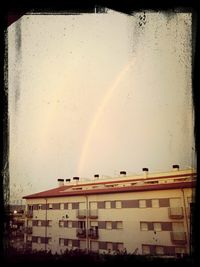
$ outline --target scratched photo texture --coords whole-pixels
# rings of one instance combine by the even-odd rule
[[[192,210],[194,199],[196,160],[194,129],[195,120],[192,81],[192,70],[194,35],[193,14],[191,10],[155,11],[146,9],[139,11],[129,11],[129,14],[105,7],[96,7],[88,12],[74,10],[69,12],[29,11],[10,23],[7,29],[7,71],[9,147],[8,159],[9,163],[9,188],[5,200],[8,210],[7,232],[4,243],[10,263],[47,261],[52,264],[64,261],[70,263],[77,262],[102,264],[106,262],[112,263],[147,262],[151,264],[184,261],[193,262],[192,231],[192,217],[188,215],[188,209]],[[113,194],[108,181],[126,181],[130,179],[137,181],[148,178],[162,176],[164,172],[181,178],[180,188],[176,187],[177,195],[172,194],[173,202],[165,191],[133,192],[135,200],[131,200],[130,193],[124,193],[121,201],[120,192]],[[98,188],[94,189],[96,183],[103,184],[111,193],[95,193]],[[164,212],[171,211],[170,215],[157,216],[165,199],[169,199]],[[61,196],[69,187],[74,193],[77,189],[78,195]],[[32,199],[28,196],[47,191]],[[92,218],[89,214],[91,208],[94,213]],[[186,182],[188,187],[180,191]],[[127,199],[139,204],[129,203]],[[158,204],[156,212],[152,210]],[[89,190],[96,191],[90,195]],[[131,209],[126,208],[133,205]]]

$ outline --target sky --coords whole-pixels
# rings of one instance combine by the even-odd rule
[[[171,171],[173,164],[180,164],[180,169],[195,168],[196,162],[194,140],[194,122],[191,75],[192,67],[192,52],[191,13],[168,13],[146,11],[127,15],[108,9],[106,13],[98,13],[75,15],[25,15],[8,28],[8,71],[9,115],[9,164],[11,200],[18,199],[25,195],[56,187],[58,178],[66,179],[78,176],[84,179],[93,179],[94,174],[99,174],[100,178],[119,175],[120,171],[125,170],[128,175],[141,173],[144,166],[151,172]]]

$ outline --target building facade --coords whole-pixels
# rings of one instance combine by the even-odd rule
[[[23,250],[24,248],[24,234],[25,216],[25,205],[10,205],[9,208],[9,228],[8,226],[9,232],[8,237],[10,246],[15,248],[19,250]]]
[[[194,199],[196,175],[195,170],[179,170],[179,165],[173,165],[172,171],[163,173],[149,173],[147,168],[144,168],[142,175],[132,176],[126,175],[126,172],[120,172],[120,176],[110,179],[99,179],[99,175],[95,175],[93,180],[89,181],[81,181],[78,177],[74,177],[73,181],[67,179],[65,185],[63,179],[59,179],[59,187],[43,192],[23,197],[26,199],[26,223],[25,240],[27,248],[34,250],[43,250],[62,253],[67,249],[79,249],[88,251],[107,252],[113,253],[119,251],[146,255],[171,256],[183,254],[189,254],[191,251],[191,243],[190,206]]]

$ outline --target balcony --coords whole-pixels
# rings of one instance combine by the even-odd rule
[[[86,229],[78,228],[76,232],[76,236],[80,238],[86,238]]]
[[[26,227],[25,229],[25,233],[28,234],[32,234],[32,227]]]
[[[169,217],[169,218],[174,219],[182,219],[184,216],[183,212],[183,208],[181,207],[169,207],[168,211]]]
[[[77,212],[76,217],[80,219],[85,219],[86,217],[86,210],[77,210]]]
[[[89,210],[89,218],[92,219],[97,219],[98,217],[98,210]]]
[[[180,244],[186,244],[187,242],[186,237],[186,233],[184,232],[170,232],[171,237],[171,241],[175,244],[180,245],[178,244],[182,245]]]
[[[33,216],[33,211],[31,210],[27,211],[26,212],[26,217],[28,218],[32,218]]]
[[[99,238],[98,229],[94,230],[95,229],[89,229],[88,232],[88,237],[91,239],[98,239]]]
[[[32,249],[32,241],[28,240],[27,240],[25,244],[26,249]]]

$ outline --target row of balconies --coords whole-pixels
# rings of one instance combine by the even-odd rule
[[[83,228],[80,228],[76,229],[76,236],[80,238],[86,238],[86,236],[87,236],[92,239],[98,239],[99,235],[98,231],[98,227],[97,229],[91,229],[87,230]],[[32,227],[26,227],[25,229],[25,233],[28,234],[32,234]]]
[[[83,209],[84,210],[80,210],[80,209],[76,211],[76,217],[82,219],[86,218],[88,216],[88,217],[93,219],[98,218],[98,210],[88,210],[88,214],[87,215],[87,210]],[[169,207],[168,210],[169,217],[172,219],[182,219],[184,217],[183,208],[184,207]],[[27,218],[32,218],[33,216],[33,211],[31,210],[29,211],[27,211],[26,214]],[[189,217],[189,208],[188,211],[187,209]]]
[[[98,210],[88,210],[88,214],[87,214],[87,210],[77,210],[76,217],[80,219],[83,219],[87,217],[87,216],[91,219],[95,219],[98,218]]]
[[[99,237],[98,228],[96,229],[92,229],[92,228],[87,230],[83,228],[78,228],[76,231],[76,236],[80,238],[86,238],[87,235],[90,239],[98,239]]]
[[[174,219],[182,219],[184,217],[183,208],[181,207],[169,207],[168,210],[169,218]]]
[[[25,228],[25,233],[28,234],[32,234],[32,227],[29,227],[29,226]]]
[[[76,230],[76,236],[80,238],[85,238],[87,237],[91,239],[98,239],[99,237],[99,233],[98,228],[93,229],[91,228],[87,230],[84,228],[79,228],[77,229]],[[186,234],[185,232],[177,232],[174,231],[170,232],[171,241],[175,244],[178,244],[183,245],[187,243]],[[26,227],[25,229],[25,233],[28,234],[32,234],[32,227]]]
[[[170,231],[170,235],[172,243],[176,244],[177,245],[183,245],[187,243],[186,233],[184,232],[176,232],[172,231],[171,233]]]
[[[98,210],[89,210],[87,215],[87,210],[77,210],[76,213],[76,217],[80,219],[83,219],[87,217],[88,216],[89,218],[94,219],[98,218]],[[33,216],[33,211],[31,210],[26,212],[26,217],[28,218],[32,218]]]

